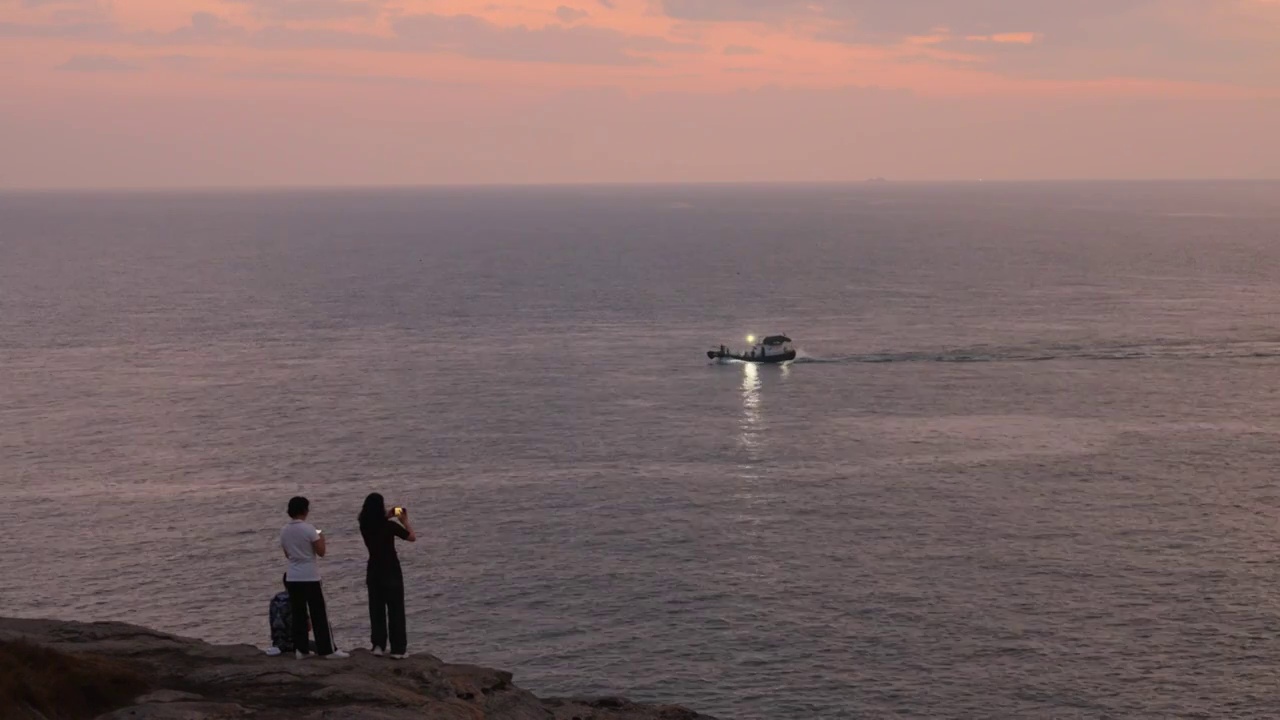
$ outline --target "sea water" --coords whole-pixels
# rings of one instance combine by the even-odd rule
[[[132,622],[215,642],[268,645],[267,605],[285,569],[277,539],[290,495],[306,494],[330,547],[322,564],[331,618],[346,648],[368,644],[358,507],[372,490],[408,508],[420,541],[402,546],[411,650],[514,670],[518,683],[541,694],[620,694],[746,720],[873,717],[1272,717],[1280,706],[1277,577],[1280,425],[1280,184],[1254,183],[888,185],[841,186],[527,188],[155,193],[7,193],[0,205],[0,614]],[[776,332],[793,337],[802,359],[782,368],[707,361],[705,350]]]

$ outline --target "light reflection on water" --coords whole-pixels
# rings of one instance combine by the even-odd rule
[[[742,417],[740,422],[739,442],[747,452],[747,460],[753,464],[765,459],[768,425],[763,401],[764,379],[761,373],[776,373],[783,382],[790,376],[791,371],[790,362],[774,366],[764,366],[754,363],[741,363],[742,369],[741,393],[742,403]]]
[[[743,415],[740,424],[740,441],[747,453],[748,459],[752,462],[758,461],[762,437],[762,413],[760,392],[761,382],[759,375],[760,369],[758,365],[753,363],[742,363],[742,377],[741,390],[743,409]]]

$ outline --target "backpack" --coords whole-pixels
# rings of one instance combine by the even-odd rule
[[[272,644],[282,652],[291,652],[295,649],[293,643],[290,598],[288,592],[281,592],[274,596],[270,602],[269,609],[269,622]]]

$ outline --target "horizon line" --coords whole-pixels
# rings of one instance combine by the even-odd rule
[[[1058,184],[1176,184],[1209,183],[1277,183],[1280,177],[1276,177],[1094,178],[1083,177],[1004,179],[896,179],[875,177],[861,180],[752,180],[632,181],[458,182],[321,184],[317,183],[278,183],[254,185],[210,184],[195,184],[92,186],[56,185],[36,186],[0,185],[0,194],[119,193],[152,194],[191,192],[204,193],[330,191],[426,190],[651,188],[702,187],[706,188],[759,187],[834,187],[902,185],[912,186],[945,185],[1035,185]]]

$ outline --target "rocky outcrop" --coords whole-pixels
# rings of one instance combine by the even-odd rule
[[[252,646],[216,646],[121,623],[82,623],[47,620],[0,619],[0,644],[24,641],[72,656],[98,658],[117,663],[144,678],[149,688],[126,706],[99,716],[100,720],[218,720],[238,718],[310,720],[715,720],[677,706],[648,706],[616,698],[589,700],[567,699],[542,700],[513,684],[511,673],[469,665],[448,664],[430,655],[416,655],[401,661],[375,657],[359,649],[348,660],[299,659],[267,656]],[[30,707],[6,709],[5,715],[36,719],[45,717]]]

